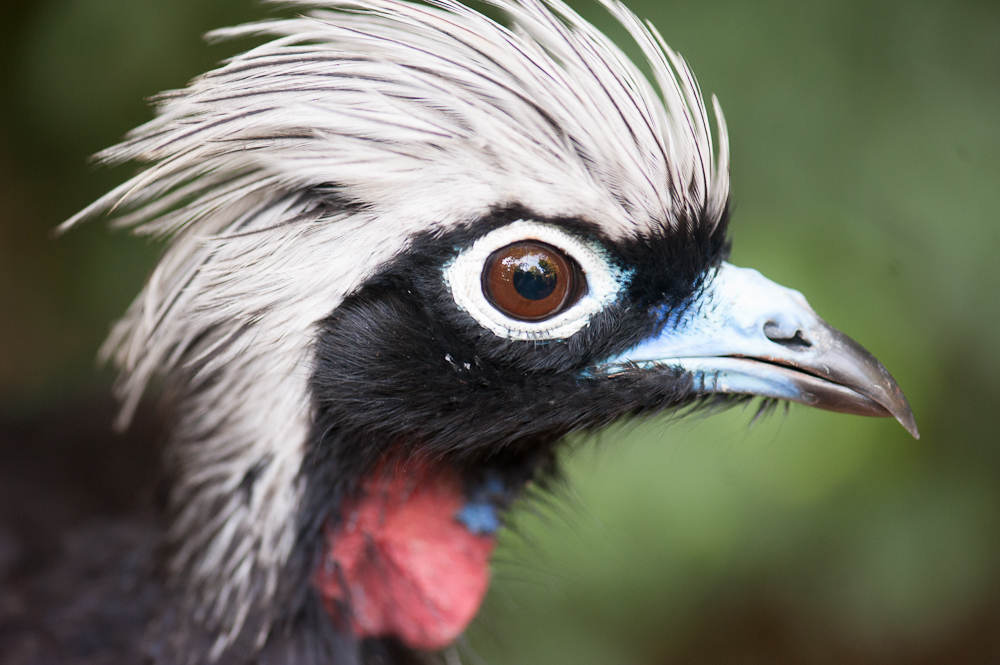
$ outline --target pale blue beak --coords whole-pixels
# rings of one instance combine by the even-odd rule
[[[636,366],[642,368],[675,367],[693,375],[696,395],[715,393],[743,394],[793,401],[819,408],[853,414],[896,418],[916,439],[920,437],[908,402],[889,372],[867,350],[817,316],[801,293],[767,280],[759,272],[724,263],[690,306],[673,310],[659,335],[646,340],[623,354],[602,363],[600,370],[612,373]]]

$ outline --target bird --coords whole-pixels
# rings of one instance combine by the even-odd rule
[[[102,531],[123,553],[106,558],[86,600],[66,601],[62,616],[95,642],[54,648],[53,654],[102,653],[103,662],[385,665],[426,662],[458,639],[474,617],[490,584],[489,559],[514,503],[559,479],[557,452],[568,433],[596,431],[622,418],[693,412],[761,400],[762,410],[782,400],[855,415],[893,417],[918,437],[911,407],[892,376],[868,351],[817,316],[802,294],[729,262],[730,156],[726,123],[717,98],[707,104],[689,67],[656,30],[615,0],[598,0],[643,55],[640,65],[562,0],[489,0],[503,22],[453,0],[322,0],[285,3],[302,13],[216,31],[211,39],[253,38],[264,42],[156,100],[156,117],[98,156],[105,165],[139,164],[143,170],[64,223],[62,231],[104,214],[124,228],[165,241],[164,253],[101,353],[118,367],[119,426],[126,428],[147,392],[159,394],[166,419],[163,514],[143,531]],[[130,608],[126,628],[105,631],[109,608]]]

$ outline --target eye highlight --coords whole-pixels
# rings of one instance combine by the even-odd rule
[[[482,274],[482,285],[485,296],[490,303],[509,317],[523,321],[538,321],[547,319],[561,312],[578,300],[585,290],[586,281],[577,262],[555,247],[536,241],[521,241],[496,250],[486,260]]]

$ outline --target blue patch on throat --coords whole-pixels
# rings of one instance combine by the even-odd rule
[[[499,513],[499,506],[509,504],[511,498],[499,476],[492,474],[486,478],[485,482],[471,493],[468,501],[455,515],[456,521],[461,522],[473,535],[494,535],[502,525]]]
[[[474,535],[491,535],[496,533],[501,525],[496,508],[492,503],[484,502],[469,502],[455,516],[456,520],[460,522]]]

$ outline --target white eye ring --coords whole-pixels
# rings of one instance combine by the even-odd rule
[[[444,266],[444,276],[458,306],[482,325],[500,337],[519,340],[556,340],[568,338],[584,327],[594,315],[615,300],[625,280],[625,275],[615,267],[603,249],[596,243],[582,240],[555,226],[524,220],[520,220],[486,234]],[[578,263],[587,282],[587,292],[579,300],[564,311],[545,321],[523,321],[510,318],[493,306],[483,293],[482,276],[486,261],[496,251],[513,243],[525,240],[535,240],[551,245],[561,250]]]

